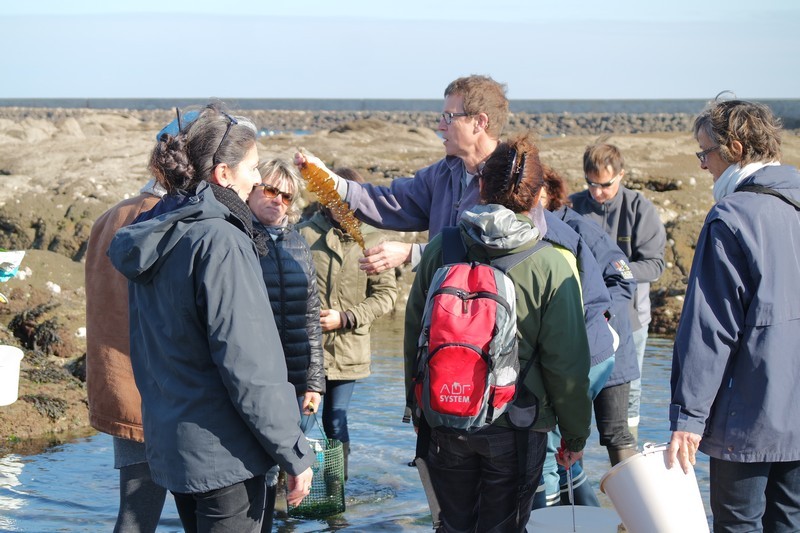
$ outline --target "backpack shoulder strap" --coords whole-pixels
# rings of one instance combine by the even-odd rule
[[[442,257],[443,265],[452,264],[466,260],[467,254],[467,249],[461,237],[459,228],[456,226],[450,226],[442,228]]]
[[[497,258],[492,261],[491,265],[506,273],[512,268],[541,249],[552,245],[543,239],[541,239],[532,247],[522,251]]]
[[[798,202],[785,196],[774,189],[762,185],[754,184],[749,184],[738,187],[735,191],[752,192],[770,195],[778,198],[800,210],[800,202]]]
[[[490,263],[505,274],[512,268],[541,249],[553,246],[550,242],[541,239],[532,247],[522,251],[497,258]],[[518,378],[518,382],[523,382],[535,359],[531,358],[522,370]]]

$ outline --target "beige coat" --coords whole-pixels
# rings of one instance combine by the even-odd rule
[[[122,201],[100,216],[92,227],[86,255],[85,270],[87,345],[87,390],[91,425],[97,430],[119,437],[140,442],[144,440],[142,427],[141,398],[135,384],[129,356],[128,281],[111,264],[106,253],[112,238],[118,229],[129,224],[141,213],[151,209],[160,198],[143,192],[136,197]]]
[[[309,220],[296,227],[308,243],[311,250],[316,270],[320,300],[323,309],[329,308],[344,312],[350,311],[355,318],[355,328],[337,330],[323,334],[323,342],[326,377],[330,380],[353,380],[367,377],[370,373],[370,329],[374,320],[394,309],[397,293],[396,278],[394,268],[374,276],[368,276],[359,267],[358,258],[363,256],[362,250],[350,236],[333,227],[323,215],[317,213]],[[382,239],[382,234],[368,226],[362,224],[361,229],[367,248],[377,245]]]

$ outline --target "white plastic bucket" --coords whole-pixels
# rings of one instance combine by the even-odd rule
[[[22,350],[14,346],[0,345],[0,406],[10,405],[16,401],[18,397],[20,366],[23,355]]]
[[[621,522],[620,518],[613,509],[575,505],[575,528],[573,529],[572,505],[557,505],[550,507],[533,510],[526,527],[528,531],[538,531],[552,533],[570,533],[574,531],[582,533],[617,533]]]
[[[664,533],[709,532],[708,522],[694,471],[685,474],[678,463],[671,468],[667,467],[667,444],[658,444],[646,443],[641,452],[617,464],[600,479],[600,490],[608,495],[629,533]]]

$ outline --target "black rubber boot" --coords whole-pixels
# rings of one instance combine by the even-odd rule
[[[349,480],[348,479],[348,459],[350,451],[350,442],[342,442],[343,450],[344,474],[345,481]]]
[[[612,467],[624,460],[637,454],[638,450],[635,446],[627,448],[617,449],[608,448],[607,451],[609,456],[610,462]]]
[[[271,533],[272,531],[273,519],[275,511],[275,506],[277,495],[277,484],[275,485],[266,487],[266,501],[264,515],[262,523],[262,533]]]

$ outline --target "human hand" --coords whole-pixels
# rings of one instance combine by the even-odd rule
[[[313,475],[312,469],[310,467],[297,476],[288,475],[288,487],[289,491],[287,495],[287,501],[290,506],[298,506],[302,501],[310,492]]]
[[[311,158],[316,159],[315,157],[299,148],[298,147],[298,151],[294,153],[293,162],[297,167],[301,167],[307,163]]]
[[[343,324],[340,311],[333,309],[320,309],[320,318],[321,328],[323,332],[326,332],[339,329],[343,326]]]
[[[696,462],[696,455],[702,436],[691,432],[681,431],[673,431],[668,450],[667,464],[670,469],[677,459],[683,470],[687,475],[689,471]]]
[[[302,406],[303,414],[308,416],[316,412],[321,402],[321,397],[320,393],[311,391],[306,391],[304,395]]]
[[[565,440],[562,437],[560,447],[557,449],[556,458],[557,463],[567,469],[569,469],[573,464],[581,459],[583,455],[583,451],[575,452],[567,449]]]
[[[311,154],[304,151],[297,151],[294,155],[293,162],[299,168],[303,167],[306,163],[310,163],[328,173],[334,181],[338,183],[341,178],[328,168],[321,159]]]
[[[583,455],[583,451],[576,452],[566,449],[560,449],[556,455],[556,459],[557,463],[564,467],[565,469],[569,469],[573,464],[577,462],[581,459]]]
[[[369,248],[364,251],[364,257],[359,258],[359,268],[364,271],[369,275],[377,274],[411,261],[412,244],[408,243],[393,241],[385,241],[376,246]]]

